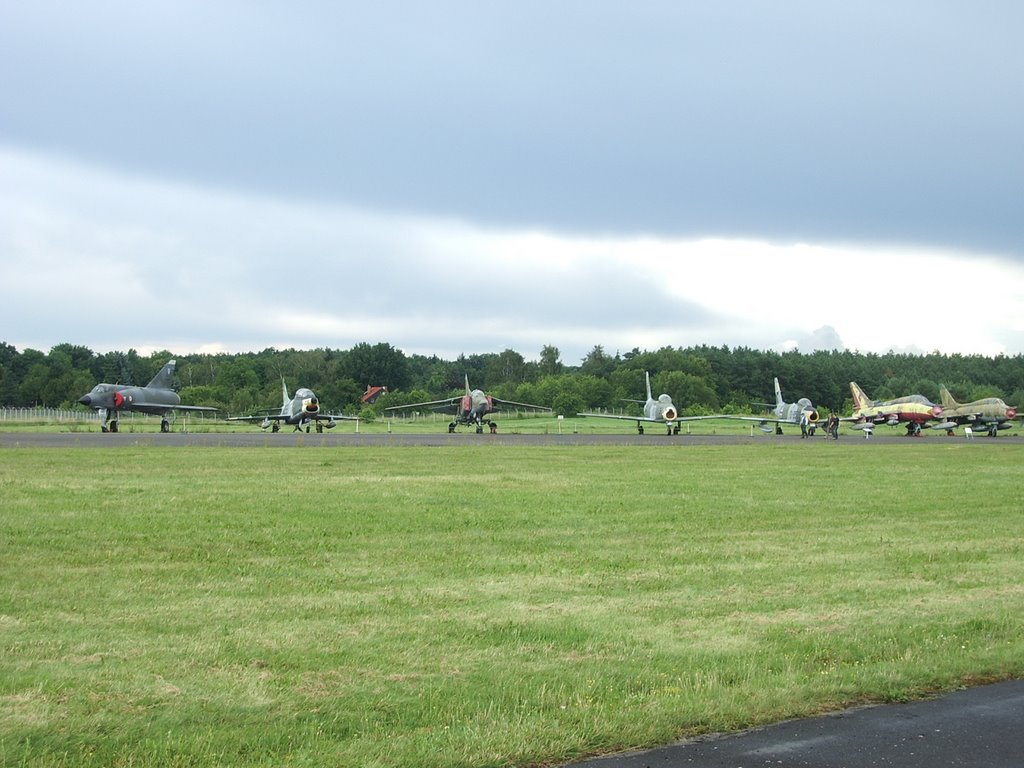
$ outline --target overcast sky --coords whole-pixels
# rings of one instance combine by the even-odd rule
[[[5,287],[0,305],[0,341],[45,350],[63,341],[106,350],[235,351],[387,342],[407,352],[447,356],[514,349],[533,360],[550,343],[573,365],[597,344],[609,352],[704,344],[754,347],[999,354],[1024,353],[1024,45],[1024,5],[1017,2],[606,2],[429,3],[267,2],[36,2],[0,5],[0,261]]]

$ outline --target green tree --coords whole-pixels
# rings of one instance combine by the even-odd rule
[[[358,383],[360,387],[371,386],[386,386],[391,390],[408,388],[411,379],[409,364],[404,353],[388,344],[383,342],[373,345],[364,342],[354,346],[345,357],[342,369],[344,376]]]
[[[545,345],[541,350],[539,366],[540,372],[542,376],[552,376],[562,373],[564,366],[560,359],[560,352],[558,348],[552,345]]]
[[[506,349],[489,361],[487,382],[489,387],[493,388],[501,384],[509,384],[513,385],[521,383],[525,379],[526,365],[525,360],[521,354],[511,349]]]

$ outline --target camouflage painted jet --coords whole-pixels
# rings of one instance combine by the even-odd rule
[[[969,426],[975,431],[984,431],[990,436],[997,436],[998,431],[1011,428],[1013,419],[1017,417],[1017,409],[1006,405],[1001,398],[986,398],[967,403],[958,403],[945,386],[940,386],[940,397],[942,408],[943,423],[932,425],[936,429],[945,429],[951,435],[957,426]]]
[[[793,403],[786,403],[783,398],[778,378],[774,378],[774,384],[776,400],[773,411],[775,418],[765,417],[730,415],[723,415],[718,418],[758,422],[767,433],[771,429],[764,429],[764,425],[768,423],[775,423],[775,434],[782,434],[781,425],[785,424],[800,425],[802,420],[806,418],[806,426],[815,427],[819,419],[819,414],[809,399],[802,398]],[[762,405],[772,406],[768,403]]]
[[[605,418],[636,422],[638,434],[644,434],[644,423],[656,423],[665,424],[669,435],[680,434],[680,422],[702,420],[716,417],[710,416],[702,416],[682,417],[679,410],[672,401],[671,396],[663,393],[656,400],[652,394],[649,372],[645,372],[647,401],[633,400],[626,400],[643,405],[643,416],[627,416],[598,413],[577,413],[577,416]]]
[[[293,398],[289,396],[286,383],[282,377],[282,404],[279,412],[260,415],[229,417],[228,421],[260,422],[261,429],[271,428],[271,432],[278,432],[282,422],[294,426],[294,431],[310,431],[311,423],[315,422],[317,432],[322,433],[325,428],[330,429],[335,427],[337,420],[353,420],[358,421],[358,417],[335,414],[321,414],[319,401],[311,389],[305,388],[297,389]]]
[[[103,420],[101,427],[101,431],[115,433],[119,431],[118,423],[120,411],[133,411],[162,416],[161,431],[165,433],[171,431],[168,416],[173,410],[190,412],[219,410],[212,407],[182,405],[178,394],[172,390],[173,377],[176,361],[171,358],[144,388],[126,385],[103,383],[97,384],[89,393],[80,398],[78,402],[101,412]]]
[[[928,421],[940,418],[943,412],[942,407],[930,402],[924,396],[917,394],[886,401],[872,401],[855,382],[850,381],[850,387],[854,405],[852,417],[844,418],[843,421],[854,421],[850,428],[870,431],[875,425],[886,424],[892,427],[901,422],[907,423],[907,435],[919,435],[921,429]]]
[[[496,432],[497,426],[494,421],[484,418],[489,414],[501,412],[501,406],[509,406],[521,409],[540,411],[550,411],[550,408],[536,405],[504,400],[486,394],[478,389],[471,390],[466,374],[465,383],[465,394],[441,400],[389,407],[384,411],[394,411],[418,408],[426,408],[436,412],[450,414],[454,417],[448,426],[448,433],[454,433],[458,425],[475,425],[477,435],[482,433],[484,425],[488,425],[491,433]]]

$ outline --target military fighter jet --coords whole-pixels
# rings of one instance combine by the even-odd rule
[[[841,421],[853,421],[851,429],[872,430],[876,425],[885,424],[893,426],[901,422],[907,423],[907,435],[919,436],[921,429],[928,421],[940,418],[943,412],[942,407],[930,402],[924,396],[917,394],[886,401],[872,401],[855,382],[850,381],[850,387],[854,405],[853,416]]]
[[[465,394],[441,400],[389,407],[384,411],[393,411],[417,408],[426,408],[436,412],[450,414],[454,417],[448,426],[448,433],[454,433],[459,425],[475,425],[477,435],[481,434],[485,424],[489,426],[491,434],[496,432],[497,426],[494,421],[484,418],[489,414],[501,412],[501,406],[509,406],[520,409],[539,411],[548,411],[552,409],[542,406],[503,400],[486,394],[478,389],[471,390],[466,374],[465,383]]]
[[[665,424],[669,435],[680,434],[680,422],[702,420],[716,417],[708,416],[701,416],[681,417],[679,411],[668,394],[660,394],[656,400],[652,395],[649,372],[645,372],[647,401],[633,400],[626,401],[642,404],[644,415],[639,417],[597,413],[577,413],[577,416],[616,419],[636,422],[638,434],[644,434],[643,422]]]
[[[359,421],[358,417],[335,414],[321,413],[319,402],[313,391],[307,388],[297,388],[294,398],[289,396],[286,383],[282,377],[282,404],[279,412],[260,415],[229,417],[227,421],[246,421],[251,423],[260,422],[261,429],[271,428],[271,432],[279,432],[281,422],[294,426],[294,431],[310,431],[311,423],[315,422],[317,432],[322,433],[325,428],[330,429],[335,427],[337,420],[352,420]]]
[[[1001,398],[986,398],[968,403],[958,403],[945,386],[940,386],[940,398],[942,405],[944,423],[932,425],[934,429],[945,429],[950,435],[959,426],[969,426],[976,431],[983,430],[990,436],[997,436],[998,431],[1011,428],[1013,419],[1017,416],[1017,409],[1006,405]]]
[[[803,419],[808,427],[816,427],[819,417],[818,412],[808,398],[802,398],[793,403],[786,403],[783,398],[778,378],[774,378],[774,382],[776,401],[773,411],[775,418],[765,417],[730,415],[724,415],[719,418],[758,422],[767,433],[771,429],[765,429],[764,425],[768,423],[775,423],[775,434],[782,434],[781,424],[800,425]],[[772,406],[768,403],[762,405]]]
[[[96,409],[102,413],[103,421],[100,428],[104,432],[118,433],[118,419],[120,411],[133,411],[163,416],[161,423],[161,432],[169,432],[170,426],[168,415],[173,411],[215,411],[219,409],[210,407],[182,405],[178,394],[171,389],[176,361],[171,358],[145,387],[103,383],[97,384],[90,392],[79,399],[79,403]]]

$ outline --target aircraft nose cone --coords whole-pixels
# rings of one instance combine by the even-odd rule
[[[1007,409],[1007,417],[1011,419],[1015,417],[1017,415],[1017,411],[1016,409],[1011,407]]]
[[[91,394],[86,394],[77,401],[86,406],[90,406],[92,402]]]

